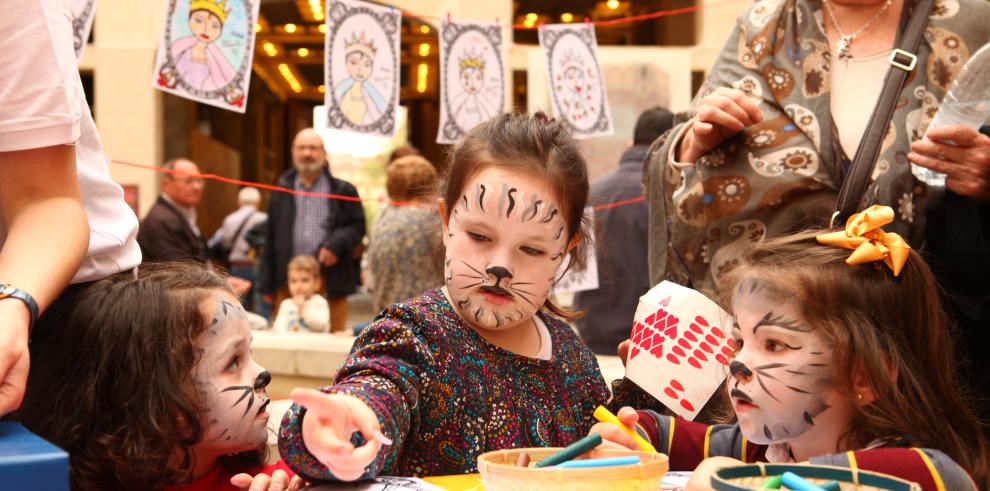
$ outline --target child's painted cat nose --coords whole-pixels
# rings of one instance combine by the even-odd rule
[[[254,389],[257,390],[262,389],[268,386],[271,382],[271,376],[269,371],[265,370],[257,375],[254,385]]]
[[[493,275],[498,279],[507,278],[511,279],[513,276],[506,268],[499,266],[494,266],[486,269],[486,273]]]

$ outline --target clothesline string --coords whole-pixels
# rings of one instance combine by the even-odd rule
[[[358,197],[327,193],[321,193],[296,190],[280,186],[241,180],[210,173],[202,173],[198,174],[179,171],[156,166],[111,159],[110,162],[114,164],[154,171],[165,174],[186,176],[201,179],[207,179],[237,185],[302,196],[341,200],[355,202],[365,202],[374,201],[379,203],[384,202],[393,206],[420,206],[419,204],[410,202],[390,201],[383,198],[373,200],[363,199]],[[638,203],[645,201],[645,196],[640,196],[635,198],[592,206],[594,211],[598,211]]]
[[[622,24],[639,22],[669,16],[679,15],[698,11],[709,8],[714,8],[737,3],[748,2],[751,0],[727,0],[720,2],[672,9],[662,10],[650,13],[614,19],[594,21],[586,22],[598,27],[604,27]],[[433,20],[442,22],[450,18],[450,16],[433,16],[416,14],[411,12],[402,11],[401,15],[408,18]],[[510,27],[514,30],[534,30],[539,29],[540,25],[513,24],[505,27]]]

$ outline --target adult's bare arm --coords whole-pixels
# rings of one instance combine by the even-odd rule
[[[48,147],[0,153],[0,215],[7,235],[0,249],[0,281],[24,290],[35,298],[42,312],[70,281],[86,254],[89,238],[88,222],[83,208],[76,175],[75,147],[69,144]],[[22,301],[8,298],[0,301],[0,416],[19,408],[24,393],[30,361],[27,349],[29,313]]]

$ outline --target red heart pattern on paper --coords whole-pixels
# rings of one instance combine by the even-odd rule
[[[632,344],[629,355],[629,360],[633,359],[642,352],[647,352],[658,359],[663,357],[665,340],[676,337],[679,318],[668,313],[665,309],[669,302],[669,297],[660,302],[661,306],[657,311],[649,315],[641,322],[635,321],[631,338]]]
[[[662,359],[674,365],[686,364],[698,370],[702,370],[705,363],[709,363],[712,358],[721,365],[728,365],[735,348],[735,340],[727,339],[723,330],[709,322],[704,316],[696,315],[686,329],[679,329],[680,319],[666,310],[670,297],[661,302],[661,307],[641,321],[635,322],[631,338],[632,344],[629,356],[629,361],[644,352],[657,359]],[[671,379],[663,391],[666,396],[675,401],[686,410],[695,412],[694,404],[682,397],[685,391],[683,384],[675,379]]]

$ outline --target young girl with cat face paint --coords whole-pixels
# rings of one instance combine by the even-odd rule
[[[246,314],[222,277],[198,264],[142,265],[138,274],[123,273],[90,285],[74,308],[63,338],[49,349],[34,371],[20,418],[27,427],[70,453],[70,477],[73,490],[152,489],[183,490],[252,489],[299,489],[303,482],[282,464],[263,466],[266,453],[270,374],[251,359],[251,333]]]
[[[383,474],[404,476],[474,473],[478,454],[503,448],[566,445],[581,437],[591,427],[593,410],[609,396],[594,356],[569,326],[547,314],[572,315],[549,302],[548,295],[567,252],[583,245],[582,220],[588,189],[586,165],[574,141],[560,124],[541,114],[534,116],[504,114],[475,128],[453,152],[439,202],[445,251],[445,285],[385,309],[360,336],[332,386],[319,391],[297,390],[292,395],[297,402],[282,424],[279,446],[284,459],[301,475],[311,480],[351,480]]]
[[[990,489],[990,462],[978,420],[969,408],[954,375],[955,363],[950,325],[940,305],[938,288],[928,267],[917,253],[899,246],[896,234],[884,234],[878,227],[894,216],[891,208],[875,206],[851,219],[846,231],[822,236],[824,243],[842,242],[854,246],[866,242],[862,251],[884,257],[897,273],[877,262],[857,263],[848,250],[818,243],[814,232],[767,241],[744,254],[721,286],[723,300],[735,317],[732,333],[737,347],[726,385],[738,424],[711,426],[625,407],[618,412],[619,419],[651,440],[659,451],[670,454],[671,470],[696,470],[690,489],[708,489],[711,473],[715,468],[749,462],[799,462],[873,470],[919,483],[926,490],[963,490]],[[635,449],[635,443],[613,425],[599,424],[592,428],[608,440]],[[903,265],[898,264],[896,249],[904,256]],[[703,462],[706,456],[723,456]]]

